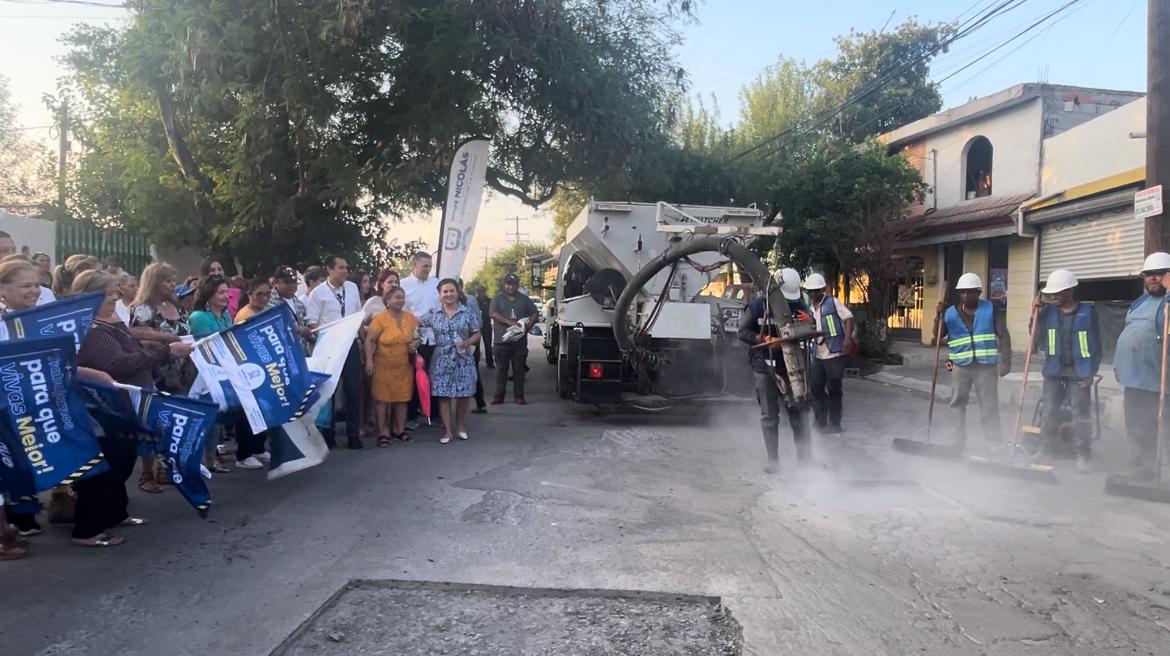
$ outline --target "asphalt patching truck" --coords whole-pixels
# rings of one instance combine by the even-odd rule
[[[765,225],[763,213],[753,208],[614,202],[590,202],[568,228],[566,243],[559,249],[555,298],[544,343],[549,362],[557,367],[557,391],[562,398],[601,405],[661,406],[736,396],[750,396],[751,378],[744,345],[736,337],[743,299],[725,299],[709,290],[720,273],[751,273],[732,261],[747,258],[755,261],[757,277],[768,279],[765,267],[745,248],[759,236],[776,236],[780,229]],[[711,246],[711,250],[688,249],[700,239]]]

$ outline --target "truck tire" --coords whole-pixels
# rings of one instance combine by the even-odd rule
[[[557,365],[559,361],[559,339],[560,329],[553,324],[549,328],[549,345],[546,349],[546,361],[551,365]]]
[[[566,340],[566,355],[558,358],[557,385],[558,396],[564,399],[572,399],[575,395],[578,383],[577,378],[579,370],[579,340],[575,340],[564,331],[560,331],[561,338]]]

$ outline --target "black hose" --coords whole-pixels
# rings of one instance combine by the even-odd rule
[[[786,307],[787,303],[778,284],[766,286],[771,277],[767,267],[756,254],[735,238],[724,236],[707,236],[693,238],[673,245],[638,271],[627,284],[615,308],[613,328],[617,344],[624,353],[636,361],[653,367],[661,363],[663,355],[636,344],[629,328],[629,309],[635,297],[649,281],[663,269],[688,256],[704,252],[718,252],[746,270],[758,291],[769,295],[768,303],[774,307]],[[775,319],[785,325],[792,323],[788,312],[783,312]]]

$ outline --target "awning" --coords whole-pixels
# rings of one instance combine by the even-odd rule
[[[1019,206],[1035,196],[1031,192],[1006,196],[991,196],[965,201],[953,206],[923,213],[907,219],[908,230],[899,241],[900,246],[911,247],[955,242],[1009,235],[1016,232],[1015,216]]]

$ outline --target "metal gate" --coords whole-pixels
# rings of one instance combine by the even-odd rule
[[[1039,280],[1044,281],[1053,270],[1063,268],[1072,270],[1081,279],[1118,279],[1132,277],[1144,258],[1144,224],[1134,219],[1131,206],[1117,210],[1086,215],[1071,220],[1044,224],[1040,237]]]
[[[123,231],[107,230],[88,225],[59,222],[56,227],[56,244],[57,262],[62,263],[70,256],[76,254],[85,254],[95,256],[102,260],[112,257],[117,260],[121,269],[136,276],[153,260],[151,245],[146,238]]]

